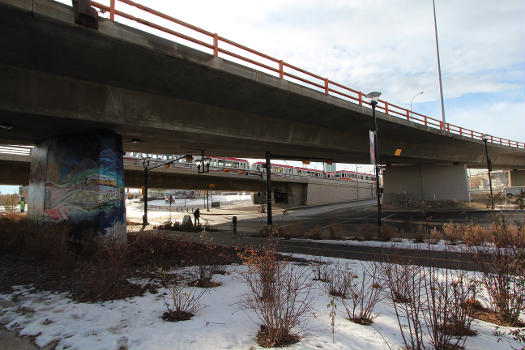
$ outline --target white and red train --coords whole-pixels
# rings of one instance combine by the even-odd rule
[[[272,174],[279,176],[287,176],[310,177],[322,179],[328,179],[348,181],[355,181],[371,183],[375,182],[375,175],[347,170],[340,170],[333,172],[326,172],[315,169],[272,163]],[[238,172],[236,173],[259,175],[266,172],[265,162],[256,162],[250,165],[249,161],[245,159],[229,157],[209,157],[209,171]],[[164,162],[170,160],[172,155],[152,154],[129,152],[125,155],[124,160],[136,162],[145,157],[149,157],[150,161]],[[200,157],[196,156],[189,162],[183,160],[171,164],[172,167],[190,169],[197,168]]]

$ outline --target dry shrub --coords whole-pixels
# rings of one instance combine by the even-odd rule
[[[166,232],[156,231],[152,231],[150,232],[141,232],[136,234],[133,240],[130,240],[128,247],[128,259],[130,262],[143,261],[149,259],[163,258],[173,253],[173,241],[168,240]]]
[[[350,268],[346,265],[343,266],[338,264],[328,268],[326,274],[326,281],[324,284],[325,290],[331,295],[335,297],[343,298],[347,298],[349,295],[353,278]]]
[[[317,223],[314,227],[308,234],[311,239],[318,240],[323,239],[323,236],[321,228]]]
[[[361,325],[370,325],[377,316],[373,316],[372,313],[376,305],[382,299],[382,286],[381,286],[378,274],[378,267],[375,263],[369,266],[368,267],[361,263],[362,273],[362,278],[352,278],[350,285],[349,300],[348,302],[341,298],[342,303],[350,320]]]
[[[429,340],[434,349],[462,349],[467,337],[477,333],[470,329],[474,307],[470,305],[477,295],[476,281],[468,277],[467,272],[431,267],[425,268],[415,265],[410,265],[408,259],[400,264],[388,263],[377,263],[385,286],[387,298],[392,304],[400,332],[406,349],[425,349],[425,339]]]
[[[463,229],[464,229],[463,236],[462,238],[465,243],[470,246],[481,245],[486,242],[490,242],[491,238],[488,231],[486,227],[479,225],[475,225],[469,224],[471,225],[465,225]]]
[[[385,224],[381,226],[381,237],[380,237],[382,241],[389,241],[394,237],[399,235],[399,231],[398,230],[395,226],[389,224]]]
[[[447,223],[443,225],[443,231],[445,239],[449,241],[450,244],[455,244],[462,240],[464,235],[464,230],[463,225],[451,223]]]
[[[416,227],[415,231],[413,233],[413,242],[416,243],[423,243],[428,234],[423,225],[419,224]]]
[[[299,222],[295,221],[292,222],[286,226],[281,228],[282,236],[283,237],[288,239],[291,238],[295,238],[304,237],[305,233],[301,226]]]
[[[87,287],[83,294],[84,298],[99,300],[109,300],[118,299],[128,295],[129,289],[136,289],[138,292],[141,288],[130,283],[126,280],[127,252],[126,247],[114,240],[108,240],[104,241],[100,241],[97,249],[88,268],[89,272],[87,278]]]
[[[212,281],[213,275],[218,272],[217,266],[211,265],[199,265],[193,267],[192,274],[195,278],[187,285],[191,286],[203,288],[213,288],[222,285],[218,282]]]
[[[17,214],[8,214],[0,218],[0,252],[5,253],[16,254],[30,258],[54,270],[71,270],[75,263],[75,256],[71,250],[69,240],[70,230],[66,225],[56,224],[33,225],[25,216],[21,216]]]
[[[356,230],[356,236],[361,238],[362,236],[363,240],[369,241],[374,239],[377,235],[377,226],[374,226],[369,224],[365,224],[363,225],[359,225]]]
[[[17,209],[19,204],[20,196],[17,194],[0,194],[0,206],[3,206],[7,213],[14,213]]]
[[[286,239],[295,238],[299,237],[299,234],[295,233],[298,232],[286,226],[285,227],[281,227],[277,225],[272,225],[274,226],[264,226],[257,232],[256,236],[259,237],[263,238],[274,237],[284,238]]]
[[[434,227],[433,227],[431,231],[430,232],[430,238],[429,243],[432,244],[437,244],[443,237],[443,233]]]
[[[25,248],[25,243],[27,235],[31,232],[31,227],[28,220],[16,214],[8,214],[0,216],[0,252],[5,253],[21,253]]]
[[[476,291],[474,282],[467,277],[465,272],[453,272],[447,269],[443,271],[431,266],[425,273],[424,278],[424,289],[425,297],[423,314],[425,323],[429,333],[430,341],[435,349],[462,349],[467,336],[478,334],[470,329],[472,318],[472,309],[465,306],[467,301],[475,297]]]
[[[206,289],[187,288],[181,275],[175,275],[166,273],[161,269],[159,272],[159,277],[163,285],[167,290],[168,296],[163,296],[163,298],[167,311],[162,314],[161,318],[167,321],[175,322],[179,321],[188,320],[195,315],[195,313],[203,307],[201,300],[206,292]]]
[[[329,272],[327,263],[324,261],[319,257],[318,257],[313,260],[313,266],[312,271],[314,275],[313,279],[317,281],[324,282],[328,282],[329,280]]]
[[[497,314],[500,322],[512,325],[521,325],[519,318],[525,307],[525,234],[523,226],[507,225],[502,218],[497,218],[494,224],[490,226],[489,233],[493,242],[493,246],[475,246],[471,248],[475,260],[481,271],[481,283],[488,295],[486,301],[493,312]]]
[[[248,271],[241,273],[241,278],[249,287],[249,293],[244,295],[240,303],[242,308],[254,311],[262,324],[257,337],[257,342],[264,347],[285,346],[298,341],[300,337],[292,332],[302,324],[303,316],[311,310],[312,300],[311,294],[312,288],[310,271],[303,267],[297,266],[291,263],[277,260],[274,241],[268,240],[260,251],[248,250],[242,254]]]
[[[337,223],[333,222],[329,225],[329,235],[330,239],[335,240],[345,240],[346,238],[346,232],[345,227]]]
[[[377,263],[383,285],[386,287],[386,297],[393,306],[395,315],[404,344],[406,349],[419,350],[425,349],[423,340],[424,330],[423,324],[420,317],[424,310],[424,306],[422,302],[423,294],[424,279],[422,274],[423,268],[416,265],[409,265],[406,260],[403,264],[384,262]]]

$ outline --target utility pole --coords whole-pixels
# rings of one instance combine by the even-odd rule
[[[148,158],[143,159],[144,175],[144,186],[143,199],[144,203],[143,224],[143,228],[147,226],[148,224],[148,179],[149,171],[163,166],[169,167],[170,164],[184,158],[188,158],[188,156],[180,156],[182,157],[175,158],[166,162],[150,167],[150,159]]]
[[[266,177],[267,182],[266,186],[267,198],[267,224],[268,226],[272,226],[272,204],[271,193],[272,189],[271,184],[271,154],[268,150],[266,153]]]
[[[442,120],[442,128],[445,129],[446,127],[445,111],[444,106],[443,92],[442,83],[442,78],[440,64],[439,46],[438,41],[438,37],[437,24],[435,6],[435,0],[433,0],[433,7],[434,23],[435,29],[436,49],[437,53],[438,75],[439,79],[440,95],[441,102]]]
[[[143,198],[144,204],[143,223],[143,227],[146,227],[148,224],[148,194],[148,175],[149,159],[147,158],[143,160],[144,172],[144,179]]]

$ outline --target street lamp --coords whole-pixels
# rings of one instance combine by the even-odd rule
[[[410,106],[410,110],[412,113],[412,105],[415,98],[420,95],[424,94],[424,91],[422,91],[420,92],[415,95],[414,96],[411,101]]]
[[[487,162],[487,166],[489,182],[490,192],[491,205],[491,209],[494,209],[494,201],[492,185],[491,174],[492,168],[491,159],[488,152],[488,140],[490,137],[490,135],[484,134],[482,135],[482,139],[484,142],[485,150]]]
[[[442,80],[440,62],[439,50],[438,39],[437,23],[435,7],[435,0],[433,0],[433,11],[435,32],[436,50],[437,54],[438,76],[439,80],[440,96],[441,103],[442,119],[442,128],[445,128],[446,126],[445,112],[444,105],[443,95]]]
[[[381,196],[379,184],[379,175],[378,152],[377,127],[376,114],[375,110],[378,102],[378,99],[381,94],[380,92],[371,92],[365,96],[370,100],[373,112],[373,157],[375,169],[376,179],[376,188],[377,208],[377,212],[378,234],[381,238],[381,203],[380,198]]]

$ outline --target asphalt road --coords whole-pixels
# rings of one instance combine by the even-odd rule
[[[417,229],[417,225],[440,228],[443,224],[450,223],[457,223],[462,224],[469,223],[487,225],[494,222],[494,215],[503,216],[507,223],[519,223],[523,226],[525,217],[524,211],[516,210],[509,210],[492,212],[487,210],[480,210],[446,211],[442,210],[436,211],[427,211],[425,214],[420,211],[393,211],[389,210],[382,213],[382,223],[392,225],[396,227],[401,231],[409,233]],[[325,228],[334,223],[343,227],[346,232],[352,232],[365,224],[377,225],[377,208],[374,202],[368,201],[364,202],[358,202],[353,205],[331,211],[320,213],[312,212],[310,209],[298,210],[291,215],[278,216],[274,221],[277,225],[284,226],[292,224],[298,225],[305,230],[310,230],[317,226],[317,228]]]
[[[476,264],[471,254],[446,251],[432,251],[428,249],[414,250],[410,249],[384,248],[321,243],[313,240],[302,241],[296,240],[280,240],[278,246],[279,251],[284,252],[370,261],[386,261],[411,263],[427,266],[446,267],[455,269],[476,270]],[[375,225],[377,221],[377,210],[374,201],[364,201],[332,206],[312,208],[293,211],[288,215],[279,215],[274,217],[274,224],[283,227],[290,225],[297,227],[306,232],[315,228],[320,229],[326,228],[335,223],[343,228],[347,232],[356,232],[365,224]],[[494,212],[479,211],[438,211],[423,213],[419,211],[384,211],[383,222],[396,226],[402,236],[415,230],[418,225],[433,226],[439,229],[444,223],[476,223],[487,225],[494,221]],[[215,234],[216,243],[235,246],[241,242],[245,246],[256,246],[262,243],[262,239],[258,239],[252,236],[264,225],[260,220],[240,220],[238,226],[238,235],[232,233],[230,224],[219,225],[221,229],[228,230]],[[515,221],[523,223],[524,211],[506,211],[498,214],[502,214],[509,223]]]

